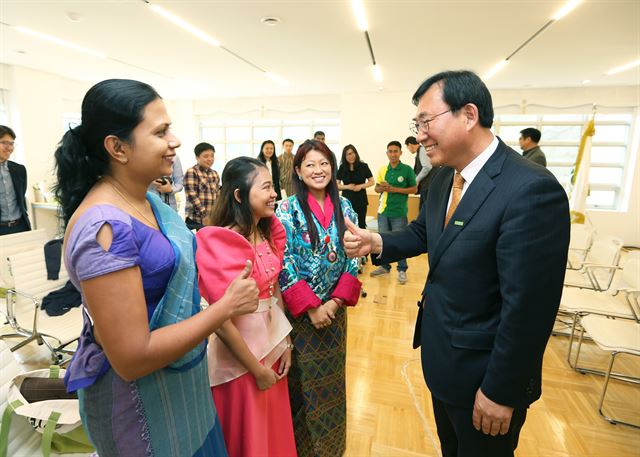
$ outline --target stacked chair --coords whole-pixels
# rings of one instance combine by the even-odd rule
[[[640,357],[640,250],[627,254],[624,264],[616,267],[618,281],[611,286],[609,290],[603,291],[565,287],[559,312],[573,315],[573,321],[567,357],[567,361],[572,368],[582,373],[590,373],[605,376],[598,406],[598,413],[608,421],[614,424],[618,423],[640,428],[640,424],[634,424],[614,418],[603,411],[608,386],[611,378],[636,384],[640,384],[640,379],[626,374],[614,373],[613,368],[616,358],[620,353]],[[611,354],[607,370],[599,370],[579,366],[579,357],[586,335],[602,350]],[[576,332],[579,332],[575,359],[570,358]]]

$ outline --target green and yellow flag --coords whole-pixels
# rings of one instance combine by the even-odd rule
[[[582,135],[574,169],[572,170],[571,183],[569,189],[569,194],[571,221],[573,223],[585,223],[586,201],[589,192],[589,174],[591,159],[591,152],[592,138],[595,133],[595,128],[594,117],[588,123]]]

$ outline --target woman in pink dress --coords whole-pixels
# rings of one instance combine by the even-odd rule
[[[270,173],[264,164],[255,159],[242,157],[230,161],[223,170],[221,191],[210,217],[212,225],[201,229],[196,235],[198,246],[196,256],[201,294],[208,303],[215,303],[250,259],[253,266],[252,276],[259,287],[259,305],[256,312],[227,320],[211,338],[208,350],[209,374],[212,391],[230,457],[296,457],[296,452],[287,381],[287,374],[291,365],[290,324],[285,316],[278,282],[286,239],[284,228],[274,215],[276,194]]]

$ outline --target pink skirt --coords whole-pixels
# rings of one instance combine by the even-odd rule
[[[266,391],[260,391],[257,387],[254,377],[249,373],[245,374],[233,380],[211,388],[222,429],[229,457],[297,457],[288,389],[287,378],[282,379]],[[272,368],[277,369],[279,361]]]

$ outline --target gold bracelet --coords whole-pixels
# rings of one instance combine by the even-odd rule
[[[286,348],[292,350],[294,349],[294,345],[290,343],[287,343],[286,346]]]

